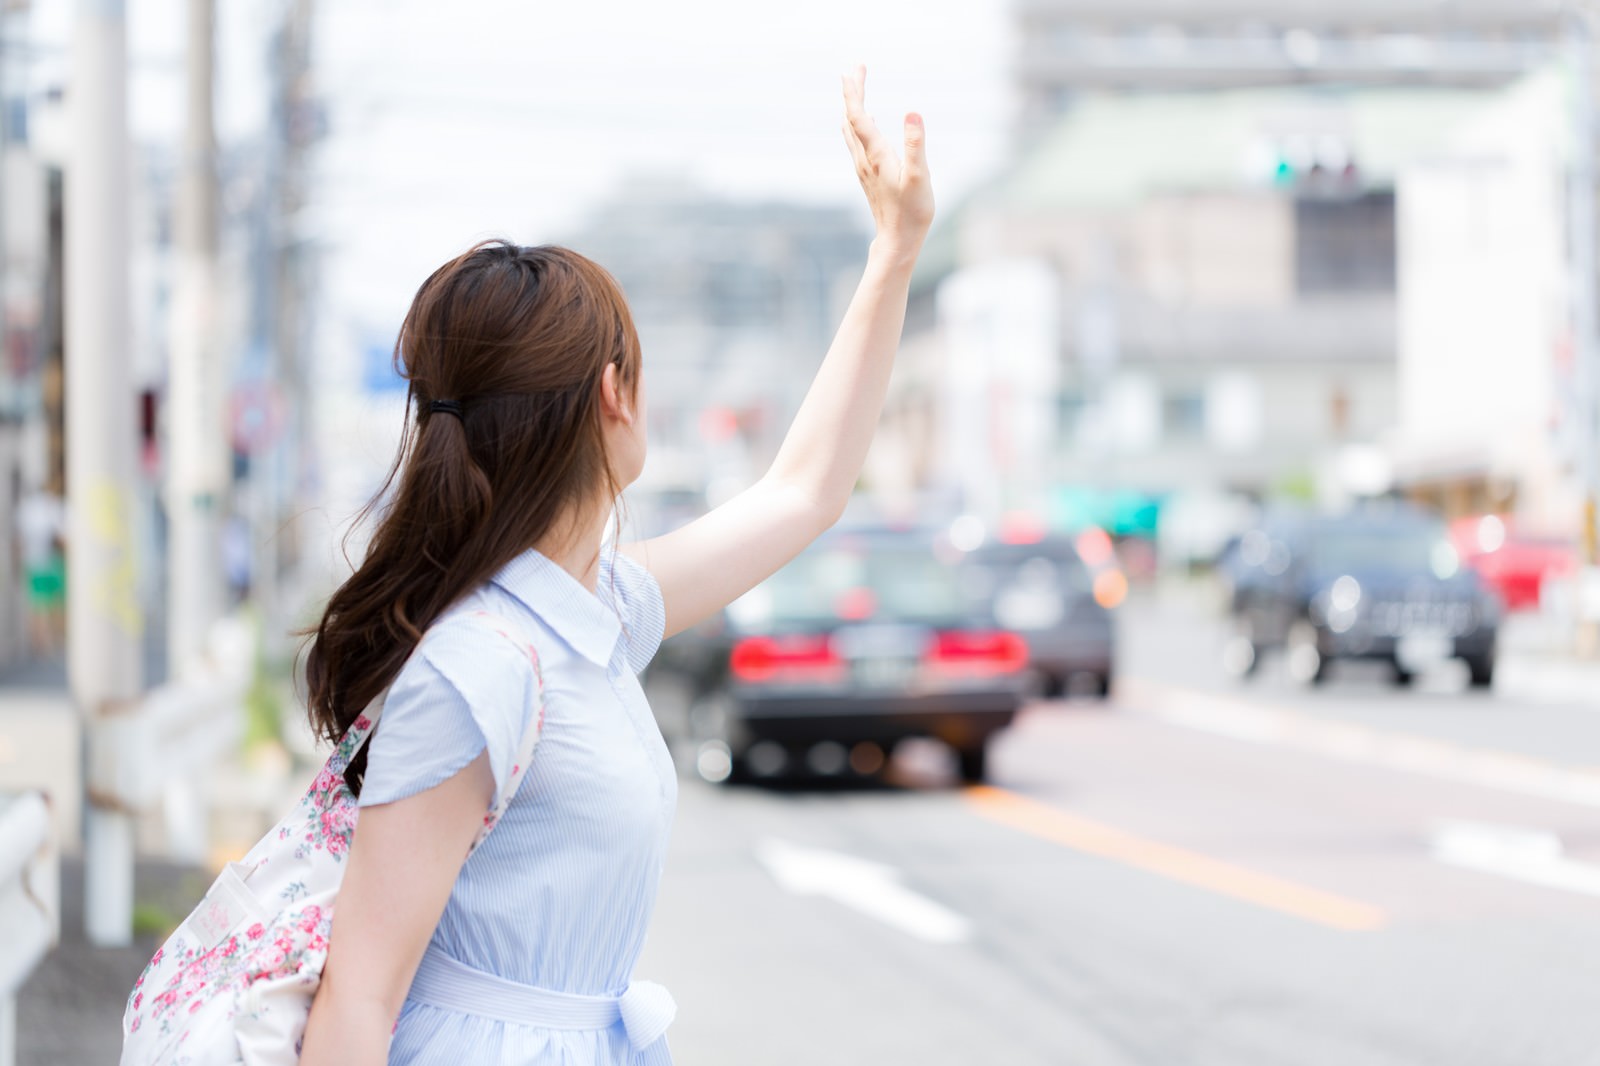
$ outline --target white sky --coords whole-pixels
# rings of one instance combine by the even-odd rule
[[[782,5],[746,0],[321,0],[316,47],[317,87],[329,109],[330,137],[318,148],[313,210],[302,224],[323,249],[319,377],[336,392],[355,384],[363,346],[380,336],[387,342],[419,282],[437,265],[484,235],[505,235],[526,243],[562,240],[631,173],[679,175],[730,197],[855,205],[869,221],[840,132],[839,74],[859,60],[869,65],[867,107],[896,139],[906,109],[923,112],[937,197],[948,208],[998,165],[1012,119],[1005,70],[1011,51],[1006,0],[810,0]],[[138,141],[177,143],[183,122],[184,0],[127,0],[131,123]],[[254,135],[265,121],[268,36],[287,0],[219,0],[217,124],[224,143]],[[331,530],[362,502],[391,453],[395,413],[347,394],[340,421],[347,431],[327,452],[326,491]],[[38,88],[64,81],[74,0],[36,0],[29,21],[39,45],[32,83]]]
[[[318,87],[329,107],[330,137],[319,149],[314,211],[306,223],[325,248],[324,313],[354,324],[395,323],[420,280],[441,262],[483,235],[506,234],[527,243],[560,239],[630,173],[678,175],[737,198],[859,204],[860,194],[839,133],[839,73],[858,60],[869,64],[868,108],[895,137],[906,109],[924,113],[937,195],[948,207],[998,164],[1011,116],[1004,69],[1011,50],[1005,0],[819,0],[783,5],[742,0],[592,0],[586,4],[516,0],[321,0],[316,47]],[[176,140],[181,129],[184,0],[128,0],[131,122],[138,138]],[[259,128],[265,114],[265,48],[283,0],[219,0],[218,130],[225,139]],[[47,45],[41,70],[64,66],[66,37],[77,0],[36,0],[33,33]]]
[[[345,0],[325,6],[319,55],[323,88],[333,105],[333,136],[323,151],[318,225],[331,244],[334,291],[357,313],[398,317],[416,285],[434,266],[481,236],[504,233],[527,243],[560,239],[580,222],[585,209],[633,172],[684,175],[735,197],[850,203],[861,197],[840,135],[838,74],[857,59],[869,63],[868,104],[883,128],[897,130],[905,109],[924,112],[937,191],[948,205],[995,164],[1009,123],[1003,68],[1008,49],[1002,0],[826,0],[780,5],[737,0],[616,1],[581,4],[494,0],[460,3],[414,0]]]

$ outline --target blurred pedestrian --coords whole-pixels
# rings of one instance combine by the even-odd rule
[[[233,514],[228,517],[223,526],[221,542],[221,559],[232,606],[240,604],[249,599],[252,583],[253,554],[252,533],[248,520],[243,515]]]
[[[636,677],[663,638],[715,613],[789,561],[842,514],[880,414],[903,323],[911,272],[934,211],[920,116],[905,116],[904,159],[863,110],[864,69],[844,78],[844,136],[877,226],[864,275],[825,360],[771,468],[755,485],[698,520],[652,541],[606,546],[618,493],[640,475],[646,453],[646,400],[639,342],[619,285],[600,267],[567,249],[484,242],[437,270],[417,292],[396,347],[415,409],[365,561],[329,601],[307,660],[311,722],[323,737],[339,739],[370,705],[383,714],[371,741],[346,775],[364,809],[352,837],[324,974],[305,1035],[302,1063],[657,1064],[671,1061],[662,1033],[675,1009],[662,989],[632,980],[652,911],[677,794],[673,765]],[[528,774],[492,835],[466,857],[499,785]],[[518,741],[536,731],[539,744],[527,768],[516,764]]]
[[[37,657],[55,656],[64,642],[65,572],[65,506],[60,497],[41,487],[25,492],[18,504],[15,521],[27,592],[27,626],[30,653]]]

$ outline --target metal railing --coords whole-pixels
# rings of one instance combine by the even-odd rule
[[[102,830],[86,838],[86,924],[92,942],[101,945],[130,943],[133,896],[133,817],[164,806],[169,830],[169,849],[176,859],[204,862],[209,815],[203,780],[212,763],[239,741],[243,729],[243,705],[253,675],[255,639],[249,623],[240,618],[227,618],[214,624],[205,656],[183,678],[150,691],[126,709],[89,719],[87,798]]]
[[[59,860],[48,801],[41,792],[24,792],[0,799],[0,890],[0,1008],[0,1066],[14,1066],[16,1060],[17,992],[58,939],[60,926]]]

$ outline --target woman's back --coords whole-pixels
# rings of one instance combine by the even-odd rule
[[[535,708],[542,708],[539,747],[522,785],[491,836],[463,865],[429,948],[474,969],[551,991],[617,997],[628,986],[653,910],[676,797],[673,764],[635,676],[658,646],[663,622],[659,589],[642,566],[606,550],[594,594],[537,551],[521,556],[434,625],[392,687],[371,749],[361,799],[363,806],[396,801],[445,779],[486,748],[497,783],[511,773],[517,742]],[[412,1000],[400,1015],[391,1062],[431,1062],[447,1051],[460,1061],[571,1062],[572,1041],[599,1041],[597,1061],[620,1061],[603,1047],[627,1048],[619,1032],[557,1032],[532,1026],[511,1026]]]

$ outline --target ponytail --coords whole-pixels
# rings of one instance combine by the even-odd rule
[[[359,714],[394,678],[433,621],[524,551],[541,542],[565,516],[615,490],[600,428],[597,385],[605,364],[620,361],[636,383],[640,349],[616,281],[589,260],[561,248],[522,248],[503,242],[487,242],[441,268],[421,287],[403,326],[394,359],[410,382],[406,425],[397,456],[380,492],[359,516],[364,523],[382,509],[362,563],[330,598],[312,636],[306,664],[309,718],[318,736],[336,742]],[[363,751],[345,774],[358,793],[366,761]]]

